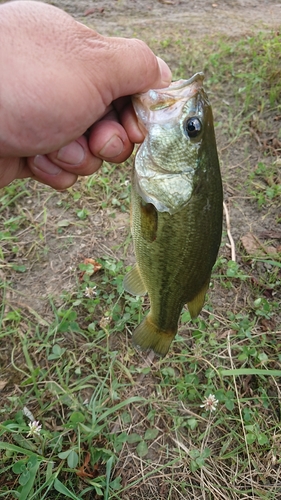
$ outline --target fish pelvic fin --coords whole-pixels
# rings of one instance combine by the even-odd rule
[[[207,291],[209,287],[210,278],[208,278],[208,279],[203,286],[200,291],[195,297],[193,300],[187,303],[188,308],[192,319],[195,319],[199,314],[204,304],[205,300],[205,296]]]
[[[123,283],[124,289],[131,294],[134,295],[138,296],[145,295],[147,291],[146,288],[145,284],[144,284],[137,264],[136,263],[133,267],[127,274],[124,278]]]
[[[135,330],[133,334],[132,340],[135,347],[142,350],[147,350],[152,349],[157,356],[163,357],[166,355],[173,340],[178,330],[163,331],[152,322],[149,313]]]

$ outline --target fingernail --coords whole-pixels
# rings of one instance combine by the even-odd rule
[[[85,154],[83,147],[78,143],[79,142],[74,141],[60,149],[57,154],[57,159],[65,163],[67,163],[71,165],[76,165],[80,164],[84,160]]]
[[[123,141],[116,135],[114,135],[103,147],[100,151],[99,154],[101,157],[112,158],[116,157],[122,153],[124,146]]]
[[[166,62],[159,57],[157,57],[158,61],[159,69],[160,69],[161,77],[163,84],[167,85],[168,86],[170,85],[172,78],[172,74],[170,69]]]
[[[62,170],[61,168],[51,162],[46,156],[42,155],[36,155],[34,159],[34,165],[40,170],[46,173],[51,175],[55,175],[59,174]]]

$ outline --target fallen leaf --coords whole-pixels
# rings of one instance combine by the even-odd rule
[[[89,264],[93,266],[93,273],[95,273],[99,271],[102,267],[102,265],[98,262],[95,260],[91,258],[85,258],[83,263],[85,264]]]
[[[96,8],[94,7],[92,8],[90,8],[86,10],[85,9],[84,16],[87,16],[94,13],[96,10]]]
[[[274,331],[274,330],[276,326],[275,321],[273,319],[267,320],[269,319],[262,318],[260,321],[260,323],[262,331],[266,332],[270,332]]]
[[[92,272],[90,272],[90,274],[94,274],[99,271],[102,267],[102,265],[94,259],[90,258],[85,258],[83,262],[83,264],[89,265],[89,263],[92,267]],[[81,272],[80,277],[79,275],[79,280],[82,281],[85,273],[85,271]]]
[[[277,249],[275,247],[271,246],[267,246],[266,249],[267,253],[270,254],[275,254],[277,253]]]
[[[79,477],[84,478],[89,477],[87,478],[92,478],[92,479],[98,476],[98,471],[99,467],[98,463],[93,466],[91,466],[90,462],[91,456],[89,452],[86,452],[86,454],[83,465],[76,470],[76,473]]]
[[[4,380],[0,380],[0,390],[3,390],[6,385],[7,385],[8,381]]]
[[[241,241],[246,252],[251,255],[252,254],[260,253],[260,251],[262,247],[260,244],[258,239],[251,233],[248,233],[241,237]]]
[[[264,231],[260,233],[259,233],[262,238],[276,239],[280,239],[281,241],[281,231]]]
[[[267,255],[276,254],[278,250],[273,246],[267,246],[260,241],[255,235],[251,233],[248,233],[240,238],[244,248],[249,255],[257,255],[255,254],[263,255]]]

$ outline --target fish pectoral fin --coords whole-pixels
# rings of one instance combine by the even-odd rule
[[[199,314],[204,304],[205,298],[206,293],[209,287],[210,278],[208,278],[208,279],[205,283],[200,291],[195,297],[193,300],[187,303],[188,308],[192,319],[195,319]]]
[[[141,201],[140,207],[141,221],[141,235],[147,242],[151,243],[155,240],[157,236],[158,218],[158,214],[156,209],[153,204]]]
[[[161,331],[150,319],[150,315],[149,313],[145,319],[142,322],[135,330],[133,333],[132,340],[136,348],[143,350],[147,350],[152,349],[158,356],[162,357],[166,355],[173,340],[178,330],[172,331]]]
[[[135,264],[132,269],[128,272],[126,276],[124,277],[123,284],[125,290],[133,295],[139,296],[140,295],[145,295],[147,292],[146,286],[144,284],[138,268],[137,264]]]

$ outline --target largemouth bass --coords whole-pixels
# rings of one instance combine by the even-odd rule
[[[146,136],[136,155],[133,171],[132,184],[131,227],[136,258],[136,264],[124,278],[124,288],[133,295],[142,295],[148,292],[151,308],[149,313],[133,333],[133,343],[142,350],[152,349],[160,356],[165,356],[177,332],[179,319],[183,306],[187,304],[192,318],[196,318],[202,308],[209,285],[212,268],[215,262],[220,244],[222,228],[223,199],[221,178],[214,131],[212,112],[207,95],[203,89],[203,73],[197,73],[191,79],[174,82],[167,88],[159,90],[151,90],[133,97],[133,104],[140,126],[145,132]]]

